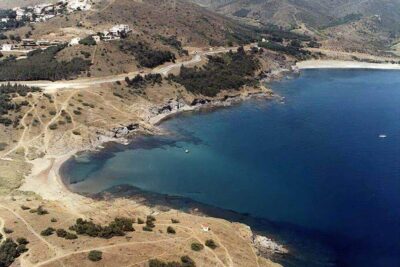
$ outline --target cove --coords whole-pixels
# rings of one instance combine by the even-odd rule
[[[250,100],[233,107],[214,111],[180,115],[161,124],[171,134],[160,137],[141,137],[126,147],[115,146],[97,153],[85,153],[69,160],[61,169],[64,181],[72,191],[80,193],[97,193],[117,185],[128,184],[150,192],[186,197],[199,202],[265,219],[284,228],[289,225],[305,231],[301,238],[322,241],[319,245],[302,248],[295,231],[291,237],[288,229],[282,240],[292,251],[305,252],[312,249],[315,255],[311,258],[297,255],[297,259],[282,261],[287,266],[400,266],[400,72],[371,70],[306,70],[294,79],[287,79],[271,85],[278,94],[285,97],[285,102],[258,100]]]

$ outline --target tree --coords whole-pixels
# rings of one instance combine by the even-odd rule
[[[207,240],[206,239],[205,245],[210,248],[213,249],[217,248],[217,246],[215,242],[211,239]]]
[[[89,260],[95,262],[102,260],[102,252],[97,250],[93,250],[89,252],[88,257]]]
[[[174,228],[170,226],[168,226],[167,229],[167,233],[171,234],[175,234],[176,232]]]
[[[199,243],[195,242],[191,244],[191,249],[194,251],[200,251],[204,249],[204,245],[203,245]]]
[[[48,236],[52,235],[55,231],[55,229],[51,227],[49,227],[47,228],[41,232],[41,235],[44,236]]]

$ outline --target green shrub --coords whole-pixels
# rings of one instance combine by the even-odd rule
[[[144,226],[142,229],[145,231],[151,232],[152,230],[153,232],[153,228],[148,226]]]
[[[161,51],[152,49],[148,44],[140,42],[123,41],[120,46],[121,50],[132,54],[136,59],[139,63],[140,66],[149,68],[153,68],[162,64],[166,62],[174,62],[176,58],[174,54],[169,51]]]
[[[144,220],[140,218],[138,218],[137,221],[138,224],[144,224]]]
[[[17,246],[17,252],[18,254],[22,254],[28,251],[28,249],[25,244],[21,244]]]
[[[167,233],[171,234],[175,234],[176,232],[174,228],[170,226],[168,226],[167,229]]]
[[[49,127],[50,130],[56,130],[58,128],[57,124],[53,123],[55,124],[51,124]]]
[[[134,220],[132,219],[121,217],[117,217],[119,218],[115,218],[113,222],[106,226],[102,226],[94,223],[90,221],[87,221],[82,219],[78,219],[74,225],[70,227],[70,230],[75,231],[79,235],[87,235],[93,237],[107,238],[111,238],[115,236],[124,236],[126,232],[134,231],[135,230],[132,225]]]
[[[239,48],[237,53],[230,52],[222,55],[223,56],[209,56],[207,64],[201,68],[189,68],[182,66],[179,76],[170,75],[169,79],[181,84],[189,91],[195,94],[199,94],[212,97],[217,95],[222,90],[230,90],[228,89],[238,90],[246,85],[253,85],[257,83],[257,81],[253,76],[260,66],[259,61],[252,55],[247,55],[243,48]]]
[[[68,232],[66,230],[62,229],[57,229],[56,232],[57,236],[63,238],[65,238]]]
[[[27,58],[19,60],[12,59],[8,60],[4,60],[0,62],[0,81],[7,81],[11,80],[15,81],[36,80],[49,80],[53,81],[58,80],[72,78],[84,71],[88,70],[90,66],[90,60],[84,60],[80,58],[74,58],[69,61],[63,61],[59,62],[56,58],[56,54],[65,48],[67,45],[51,46],[43,51],[39,49],[28,53]]]
[[[48,236],[52,235],[55,231],[55,229],[51,227],[49,227],[47,228],[41,232],[41,235],[44,236]]]
[[[0,143],[0,151],[4,151],[8,145],[6,144],[8,143]]]
[[[102,260],[102,252],[97,250],[93,250],[89,252],[88,257],[89,260],[95,262]]]
[[[21,205],[21,209],[24,210],[30,210],[30,207],[23,205]]]
[[[80,44],[87,46],[92,46],[96,45],[96,42],[92,36],[89,36],[85,38],[80,40],[79,43]]]
[[[191,249],[194,251],[200,251],[204,249],[204,245],[203,245],[199,243],[195,242],[191,244]]]
[[[181,262],[171,261],[173,262],[165,262],[158,259],[153,259],[149,260],[149,267],[196,267],[196,265],[194,261],[188,256],[182,256],[181,258]]]
[[[216,243],[211,239],[207,240],[206,239],[205,245],[210,248],[212,249],[216,249],[217,247]]]
[[[40,206],[36,209],[32,209],[31,208],[30,213],[37,213],[39,215],[44,215],[49,214],[49,212],[41,206]]]
[[[9,234],[13,233],[15,231],[12,229],[4,227],[3,229],[4,233]]]
[[[193,259],[192,259],[188,256],[186,255],[181,257],[181,262],[183,263],[183,267],[195,267],[196,265]]]
[[[29,103],[25,101],[19,103],[15,103],[12,101],[14,96],[17,94],[21,96],[25,96],[31,92],[38,92],[42,90],[36,87],[30,87],[23,85],[18,85],[16,84],[12,85],[9,83],[7,84],[0,85],[0,124],[7,126],[13,125],[13,121],[5,116],[11,111],[19,111],[23,106],[27,106]],[[5,143],[0,143],[0,151],[5,149],[8,145]],[[2,70],[2,64],[0,61],[0,75]]]
[[[69,240],[73,240],[78,238],[79,237],[75,234],[68,232],[67,233],[65,237],[65,239]]]
[[[171,219],[171,221],[173,224],[177,224],[181,222],[180,221],[176,219]]]
[[[16,244],[12,239],[8,238],[4,241],[4,242],[0,244],[0,266],[10,266],[15,260],[17,258],[21,255],[21,249],[18,249],[19,245]]]
[[[276,42],[270,41],[268,42],[259,42],[259,47],[265,48],[273,51],[280,52],[293,56],[299,59],[307,59],[310,55],[311,54],[309,51],[301,49],[298,44],[298,42],[296,42],[292,41],[290,44],[286,45],[286,46]],[[295,44],[294,46],[292,45]]]
[[[20,238],[16,238],[18,239],[16,240],[19,245],[25,245],[29,244],[29,242],[26,238],[22,237],[18,237]]]

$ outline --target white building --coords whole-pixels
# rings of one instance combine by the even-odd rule
[[[22,9],[18,7],[16,8],[15,8],[12,10],[16,12],[16,20],[18,21],[22,19],[25,14],[25,10]]]
[[[69,46],[73,46],[78,45],[81,39],[82,38],[76,37],[70,40],[72,41],[69,42]]]
[[[91,8],[91,4],[86,0],[69,0],[71,1],[67,1],[67,6],[68,10],[73,11],[79,10],[84,11],[90,10]]]
[[[112,35],[117,36],[121,35],[121,34],[130,32],[131,30],[129,26],[124,24],[119,24],[121,25],[116,25],[111,28],[110,29],[109,31]]]
[[[1,48],[2,51],[9,51],[13,50],[14,46],[11,44],[3,44]]]
[[[9,20],[9,18],[3,18],[2,17],[1,22],[7,23]]]

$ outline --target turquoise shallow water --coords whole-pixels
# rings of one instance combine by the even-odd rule
[[[254,217],[265,218],[277,224],[305,230],[302,236],[308,243],[317,240],[323,244],[307,249],[314,250],[321,248],[321,254],[285,262],[288,266],[400,266],[400,72],[392,71],[348,70],[312,70],[302,72],[299,78],[286,80],[272,85],[279,94],[286,97],[286,104],[261,100],[252,100],[231,108],[209,112],[181,115],[162,124],[172,134],[164,137],[142,137],[128,147],[107,150],[100,153],[83,155],[68,162],[62,170],[71,189],[77,192],[95,193],[116,185],[130,184],[149,191],[186,197],[222,208],[250,214]],[[287,238],[286,234],[283,242],[302,252],[302,241]],[[387,138],[379,138],[383,133]]]

